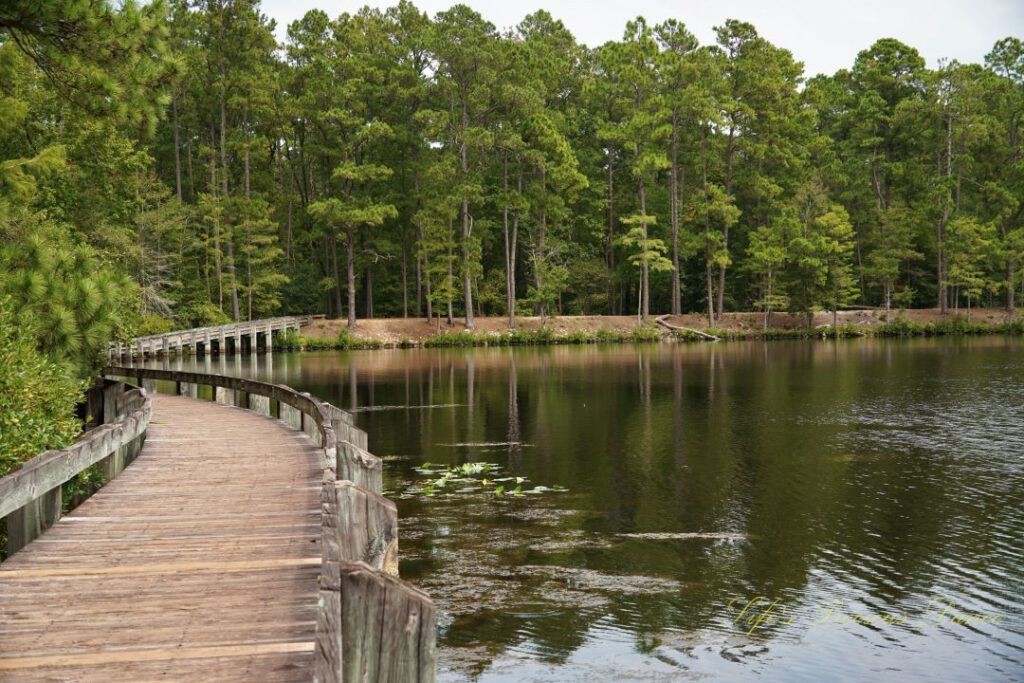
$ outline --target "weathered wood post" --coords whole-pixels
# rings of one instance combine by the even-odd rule
[[[432,683],[435,679],[436,655],[436,608],[428,596],[417,589],[362,562],[350,563],[337,563],[336,571],[325,568],[320,595],[314,680],[322,682],[357,682],[404,683],[409,682]]]
[[[236,356],[241,354],[242,352],[241,346],[242,342],[241,331],[236,327],[234,330],[234,339],[233,352]]]
[[[170,343],[168,335],[162,338],[162,353],[165,358],[169,357],[169,353]]]
[[[398,576],[398,516],[395,504],[383,496],[370,492],[350,481],[342,480],[333,482],[336,513],[333,519],[325,519],[324,533],[329,537],[322,540],[325,544],[330,543],[337,547],[337,556],[340,561],[349,562],[362,561],[374,568],[393,576]],[[332,520],[336,523],[333,527],[329,526]]]
[[[265,336],[265,351],[268,353],[272,353],[273,347],[272,337],[273,333],[272,326],[269,322],[266,327]]]
[[[339,480],[349,480],[368,491],[378,494],[382,493],[382,460],[377,457],[347,441],[339,441],[337,445],[337,455],[336,472]]]
[[[62,512],[62,486],[59,484],[23,507],[11,513],[6,517],[7,531],[7,550],[8,556],[27,545],[60,519]]]

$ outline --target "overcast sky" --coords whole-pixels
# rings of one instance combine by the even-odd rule
[[[543,7],[563,22],[579,41],[591,46],[621,38],[626,21],[640,14],[652,24],[671,17],[682,20],[704,45],[714,41],[713,27],[730,17],[753,23],[761,35],[777,45],[791,50],[797,60],[804,61],[806,74],[829,73],[851,65],[857,54],[881,37],[894,37],[918,49],[932,67],[941,58],[980,63],[996,41],[1007,36],[1024,37],[1024,0],[759,0],[639,0],[612,2],[577,0],[468,0],[464,1],[501,29],[514,26],[526,15]],[[396,2],[354,2],[342,0],[262,0],[263,12],[278,21],[278,39],[284,40],[286,26],[312,8],[321,8],[332,18],[345,11],[353,12],[365,4],[387,8]],[[431,15],[456,3],[433,0],[414,0],[414,5]]]

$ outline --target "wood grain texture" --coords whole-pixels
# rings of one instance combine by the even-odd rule
[[[153,395],[153,416],[146,443],[134,461],[115,479],[25,548],[0,565],[0,680],[94,680],[99,681],[186,680],[311,680],[312,673],[321,563],[321,453],[307,436],[290,430],[280,423],[237,408],[185,397]]]

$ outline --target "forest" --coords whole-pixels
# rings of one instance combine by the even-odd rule
[[[540,10],[503,32],[464,4],[428,17],[410,2],[333,17],[315,9],[287,27],[283,45],[256,0],[158,0],[149,4],[14,0],[0,8],[0,292],[3,321],[49,357],[85,368],[109,339],[288,313],[319,313],[342,318],[413,316],[473,323],[481,316],[554,315],[703,312],[710,326],[731,310],[805,312],[852,307],[1005,308],[1011,314],[1024,289],[1024,135],[1024,43],[1014,36],[998,41],[980,65],[941,60],[933,70],[913,47],[884,36],[861,51],[848,69],[808,78],[796,56],[739,19],[715,27],[715,44],[701,45],[681,20],[628,22],[620,40],[593,47],[580,44],[558,19]]]

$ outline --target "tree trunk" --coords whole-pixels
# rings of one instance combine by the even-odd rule
[[[333,268],[334,290],[334,308],[336,317],[341,317],[342,306],[340,276],[340,272],[338,262],[337,235],[337,230],[332,228],[330,241],[331,253],[331,257]]]
[[[250,152],[248,136],[248,105],[246,105],[243,116],[243,131],[246,136],[246,140],[243,159],[243,172],[244,195],[246,200],[250,200]]]
[[[414,310],[416,317],[420,317],[421,313],[421,304],[423,292],[423,270],[424,264],[423,259],[417,247],[416,254],[416,297]],[[421,207],[418,170],[414,169],[413,176],[414,193],[417,197],[416,204],[417,212]],[[422,242],[424,236],[422,227],[417,226],[417,233],[419,242]],[[429,300],[428,303],[428,324],[430,319],[429,310]],[[429,288],[426,295],[429,297]]]
[[[424,278],[426,311],[427,323],[430,324],[433,317],[431,291],[431,281],[429,271]]]
[[[944,281],[946,276],[944,246],[945,233],[950,215],[950,203],[945,191],[942,195],[943,208],[941,218],[937,227],[937,282],[940,313],[945,316],[948,311],[948,306],[946,286]],[[952,112],[947,110],[946,121],[946,164],[945,173],[947,180],[946,192],[949,188],[948,184],[952,173]]]
[[[639,178],[639,190],[640,212],[643,219],[642,226],[642,235],[643,243],[641,253],[642,253],[641,270],[641,299],[640,314],[641,320],[646,321],[649,315],[649,266],[647,258],[647,251],[648,227],[646,221],[646,192],[645,185],[642,175]]]
[[[508,193],[509,186],[508,181],[508,164],[507,151],[502,156],[502,175],[504,198],[502,211],[504,246],[506,286],[506,303],[509,329],[514,329],[514,305],[513,301],[514,295],[514,284],[512,279],[511,258],[511,246]]]
[[[407,253],[407,248],[406,239],[403,239],[402,248],[402,262],[401,266],[402,290],[402,307],[403,309],[402,318],[408,318],[408,276]]]
[[[607,218],[606,259],[609,272],[609,280],[611,289],[609,296],[613,314],[618,313],[618,307],[614,289],[614,285],[612,276],[615,269],[614,246],[614,182],[613,151],[610,145],[606,148],[607,158],[608,213]]]
[[[175,95],[172,100],[173,134],[176,193],[179,202],[183,201],[180,152],[180,141],[179,126],[177,106],[177,98]]]
[[[702,130],[702,140],[701,144],[702,156],[702,190],[705,200],[705,250],[706,290],[709,327],[713,327],[715,322],[714,298],[712,277],[710,235],[711,230],[710,223],[710,214],[707,210],[708,197],[707,168],[706,150],[708,130],[706,126]]]
[[[471,256],[469,242],[471,231],[471,225],[469,213],[468,198],[463,194],[461,205],[462,231],[463,285],[465,308],[465,326],[467,330],[475,329],[472,286],[470,271],[470,260]],[[467,147],[466,139],[462,139],[460,147],[460,160],[461,176],[463,181],[467,180],[468,172]],[[468,118],[466,106],[466,98],[464,93],[462,101],[461,131],[464,136],[468,126]]]
[[[672,239],[672,262],[673,266],[672,277],[671,311],[673,315],[681,314],[679,258],[679,212],[678,203],[679,199],[678,156],[678,111],[672,110],[672,127],[670,179],[670,216]]]
[[[365,317],[369,319],[374,317],[373,310],[373,298],[372,275],[371,268],[367,267],[366,270],[366,315]]]
[[[252,294],[253,290],[252,279],[251,258],[247,258],[246,261],[247,296],[247,320],[253,320],[253,305]]]
[[[454,323],[453,310],[453,303],[451,294],[454,277],[452,267],[453,257],[450,245],[448,249],[447,268],[447,288],[448,295],[446,304],[447,312],[447,323],[450,328]],[[451,234],[451,221],[449,221],[449,234]]]
[[[348,296],[348,321],[347,326],[350,331],[355,331],[356,327],[356,298],[354,256],[354,230],[350,227],[346,230],[347,246],[347,274]]]
[[[222,191],[225,202],[229,196],[228,183],[228,170],[226,152],[226,102],[224,82],[226,78],[225,68],[222,64],[221,69],[220,102],[220,152],[222,172]],[[240,316],[233,243],[233,237],[229,229],[225,234],[227,269],[230,280],[232,315],[235,322],[239,322]]]
[[[725,191],[727,196],[730,196],[732,191],[733,171],[733,167],[735,144],[735,127],[730,127],[727,151],[727,162]],[[726,270],[726,266],[723,262],[719,267],[717,313],[719,321],[724,319],[724,299]],[[722,233],[723,237],[722,248],[728,254],[729,222],[723,222],[723,229]]]
[[[503,209],[503,220],[506,269],[506,298],[508,322],[509,329],[514,329],[516,325],[515,313],[517,297],[516,292],[516,258],[519,215],[519,208],[514,209],[512,222],[510,230],[508,205],[507,200]],[[507,155],[503,161],[503,186],[507,198],[508,192],[508,178]],[[521,197],[523,174],[521,164],[519,164],[517,187],[517,192]]]
[[[223,284],[222,261],[222,252],[220,236],[221,231],[220,224],[220,203],[215,201],[214,210],[214,224],[213,228],[215,272],[217,281],[218,307],[223,313]],[[211,115],[211,146],[210,171],[211,175],[210,186],[210,195],[216,199],[217,191],[216,175],[215,126]]]
[[[510,275],[512,286],[512,294],[510,314],[510,326],[513,327],[517,324],[515,318],[517,300],[515,288],[516,278],[518,234],[520,219],[520,209],[517,207],[513,215],[510,254]],[[523,169],[520,162],[518,169],[517,182],[517,192],[521,197],[523,192]]]

